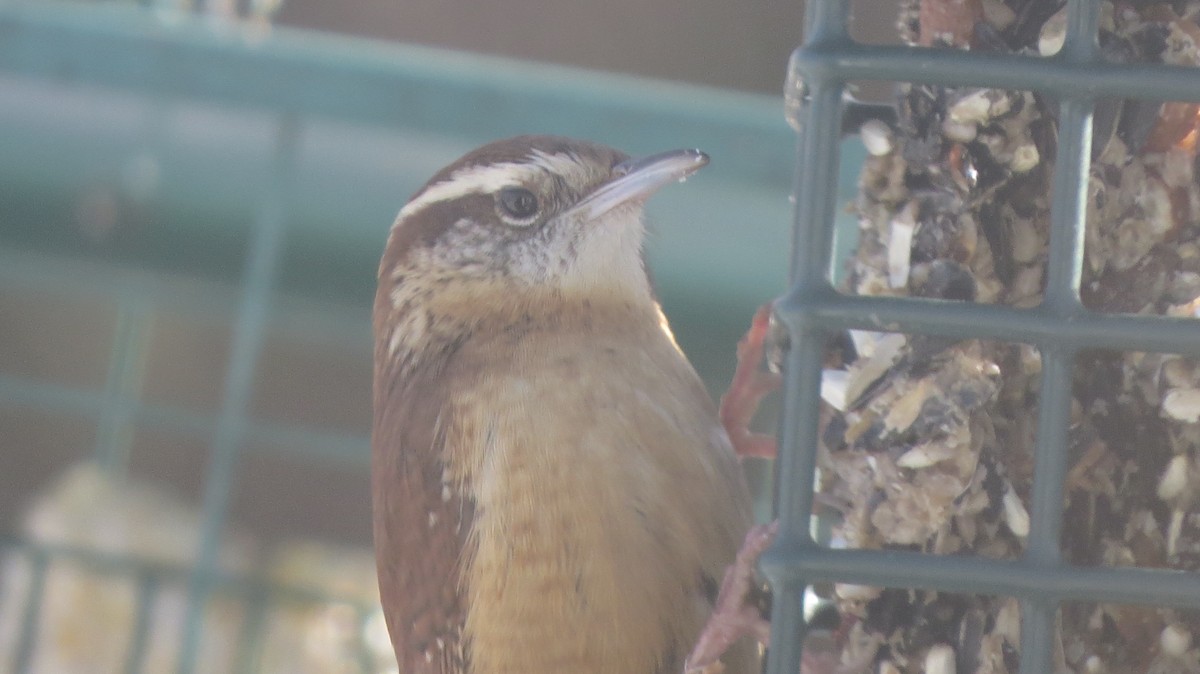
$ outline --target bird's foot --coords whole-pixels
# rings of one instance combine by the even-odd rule
[[[778,521],[770,524],[754,526],[746,536],[733,564],[726,570],[713,611],[685,663],[684,674],[718,674],[724,669],[718,658],[744,636],[751,636],[764,645],[769,644],[770,624],[753,598],[761,586],[755,575],[758,559],[774,540],[778,532]]]
[[[733,564],[726,570],[713,611],[685,663],[684,674],[723,674],[725,667],[719,658],[743,637],[751,637],[764,647],[770,646],[770,623],[759,601],[762,587],[756,573],[759,558],[774,541],[778,533],[779,521],[753,527],[746,536]],[[878,639],[865,645],[850,662],[843,662],[842,653],[856,619],[848,619],[835,630],[811,629],[805,636],[799,674],[868,674],[871,670],[879,645]]]
[[[749,426],[763,398],[780,387],[781,379],[779,375],[763,369],[764,347],[770,323],[771,305],[766,303],[757,310],[750,328],[738,344],[736,370],[729,387],[721,399],[719,412],[721,421],[739,458],[750,457],[774,458],[776,454],[776,442],[774,436],[751,431]]]

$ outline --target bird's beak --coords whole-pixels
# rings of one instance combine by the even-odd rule
[[[644,200],[662,187],[672,182],[681,181],[697,171],[709,162],[708,154],[695,149],[683,149],[656,154],[645,158],[626,160],[614,166],[612,179],[602,184],[572,208],[570,212],[581,213],[588,219],[594,219],[623,204]]]

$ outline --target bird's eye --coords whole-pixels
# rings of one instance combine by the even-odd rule
[[[501,215],[512,224],[526,225],[531,223],[533,218],[537,215],[539,208],[538,198],[529,190],[517,187],[506,187],[499,191],[497,201]]]

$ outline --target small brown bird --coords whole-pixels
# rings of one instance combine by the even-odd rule
[[[525,136],[481,146],[436,174],[399,212],[382,258],[374,310],[375,344],[373,479],[374,532],[383,608],[402,674],[672,674],[679,672],[713,606],[718,585],[752,521],[743,474],[706,390],[672,337],[648,278],[642,253],[644,201],[660,187],[687,177],[708,162],[701,151],[682,150],[637,160],[600,145],[557,137]],[[746,639],[722,658],[729,674],[758,671],[755,646]]]

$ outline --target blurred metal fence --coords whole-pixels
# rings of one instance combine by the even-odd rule
[[[1146,64],[1119,64],[1103,60],[1097,47],[1101,1],[1069,0],[1066,44],[1054,58],[996,53],[859,45],[847,36],[848,3],[837,0],[810,0],[807,10],[805,43],[793,56],[787,90],[791,120],[800,133],[791,290],[775,307],[790,333],[792,348],[787,356],[781,446],[779,511],[783,522],[781,538],[762,562],[775,591],[770,674],[792,674],[799,671],[802,593],[807,584],[820,581],[1016,596],[1021,606],[1021,672],[1053,672],[1052,652],[1056,610],[1063,601],[1078,600],[1200,608],[1200,581],[1195,574],[1159,570],[1071,567],[1063,562],[1060,552],[1073,362],[1080,350],[1097,348],[1200,355],[1194,320],[1092,313],[1083,307],[1080,296],[1093,105],[1101,97],[1200,101],[1200,72],[1188,68]],[[1043,354],[1030,532],[1024,558],[1016,560],[937,556],[896,551],[836,550],[822,547],[810,535],[823,346],[828,335],[847,329],[900,332],[968,339],[1007,340],[1035,345]],[[1058,151],[1053,183],[1050,246],[1044,301],[1034,309],[916,299],[838,295],[831,281],[836,200],[832,183],[839,160],[836,140],[846,82],[866,79],[1037,91],[1059,101]]]
[[[0,596],[0,605],[16,603],[22,613],[14,652],[0,654],[0,668],[19,674],[32,671],[48,570],[65,561],[135,582],[137,611],[125,648],[124,672],[147,671],[145,644],[157,627],[150,608],[166,584],[185,586],[189,598],[176,671],[195,672],[207,604],[215,596],[243,602],[248,617],[238,635],[235,671],[256,671],[266,605],[346,599],[222,571],[217,558],[241,461],[261,445],[300,461],[366,471],[366,431],[264,418],[251,405],[268,330],[341,344],[369,361],[369,312],[378,257],[388,225],[401,202],[440,165],[479,142],[516,133],[555,133],[592,138],[637,153],[695,144],[712,154],[715,164],[687,190],[672,191],[651,205],[651,221],[668,247],[651,241],[651,260],[677,334],[701,370],[719,382],[732,367],[731,349],[750,312],[782,282],[792,139],[777,99],[291,31],[222,25],[127,4],[46,2],[0,3],[0,294],[49,293],[112,309],[111,329],[84,335],[106,353],[99,384],[67,383],[0,367],[0,409],[29,409],[95,425],[95,446],[81,453],[117,474],[123,471],[135,427],[192,435],[208,448],[198,549],[192,565],[173,565],[64,545],[43,545],[9,533],[0,537],[0,550],[26,559],[32,571],[22,593]],[[217,407],[207,410],[144,397],[140,380],[156,316],[171,311],[210,317],[228,329],[229,348]],[[118,196],[154,206],[155,222],[96,244],[94,232],[80,231],[79,202],[97,176],[116,181]],[[841,183],[852,188],[855,161],[848,161]],[[361,621],[375,608],[352,601]]]

